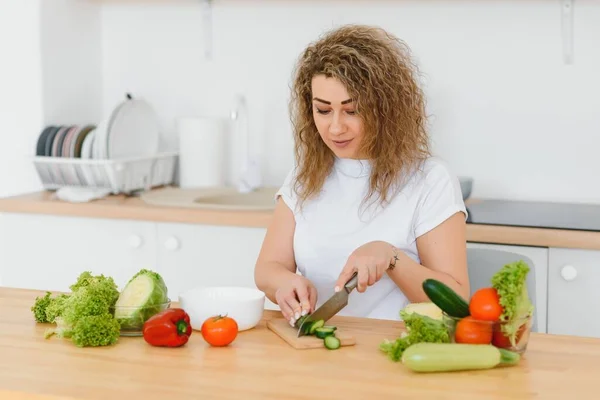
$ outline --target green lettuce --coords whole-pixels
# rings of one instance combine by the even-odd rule
[[[527,318],[533,314],[534,308],[529,298],[526,281],[530,268],[524,261],[518,261],[504,265],[492,278],[491,281],[492,287],[496,289],[499,297],[500,304],[503,308],[503,312],[500,317],[500,321],[505,322],[502,325],[502,331],[509,339],[512,346],[515,346],[519,330],[527,322]]]
[[[403,353],[407,348],[413,344],[422,342],[437,343],[450,343],[450,336],[448,330],[444,322],[415,312],[409,312],[402,310],[400,314],[408,331],[393,341],[386,339],[380,344],[379,349],[386,354],[391,360],[396,362],[400,360]]]

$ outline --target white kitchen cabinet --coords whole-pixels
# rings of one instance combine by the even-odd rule
[[[593,337],[600,337],[600,320],[597,316],[600,304],[600,251],[558,248],[550,248],[549,265],[548,333]]]
[[[535,313],[537,317],[537,332],[546,333],[548,328],[547,321],[548,295],[548,277],[549,249],[542,247],[520,246],[469,242],[467,245],[468,248],[480,248],[501,250],[524,255],[530,259],[534,265],[535,270],[536,290],[536,308]]]
[[[134,273],[143,268],[156,269],[156,231],[154,223],[123,220],[115,220],[30,214],[5,213],[0,215],[0,285],[11,287],[68,291],[70,285],[74,283],[81,272],[88,270],[95,274],[105,274],[113,277],[120,289]]]
[[[184,224],[159,223],[158,228],[158,268],[169,289],[169,295],[172,300],[178,300],[179,294],[191,288],[203,286],[238,286],[256,288],[254,281],[254,268],[267,229],[261,228]],[[266,305],[273,309],[272,304],[266,298]]]

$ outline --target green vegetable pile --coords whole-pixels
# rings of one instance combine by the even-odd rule
[[[449,333],[447,328],[443,321],[419,314],[415,312],[410,313],[405,310],[401,310],[400,314],[406,326],[407,332],[398,338],[392,341],[387,339],[382,342],[379,347],[381,351],[387,354],[390,359],[396,362],[401,360],[403,352],[411,345],[424,342],[433,343],[450,343],[450,338]]]
[[[491,281],[492,287],[498,291],[500,305],[503,307],[503,312],[500,317],[500,320],[508,323],[502,324],[502,331],[509,339],[514,347],[520,327],[528,321],[524,320],[533,313],[534,309],[529,297],[526,282],[526,278],[531,268],[523,261],[518,261],[504,265],[492,278]]]
[[[121,294],[113,278],[102,275],[94,275],[89,271],[82,272],[75,283],[70,286],[71,293],[62,293],[53,296],[51,292],[46,292],[44,296],[36,298],[31,310],[36,322],[55,324],[55,326],[46,330],[45,337],[49,338],[53,336],[70,340],[79,347],[107,346],[115,344],[118,340],[122,330],[135,329],[141,330],[145,321],[163,309],[168,302],[167,289],[163,279],[159,274],[142,268],[127,283]]]
[[[102,275],[93,275],[88,270],[80,274],[76,282],[70,288],[72,292],[68,294],[59,294],[53,297],[50,292],[46,292],[45,296],[37,298],[31,309],[37,323],[54,323],[56,327],[46,330],[46,338],[56,335],[58,337],[72,340],[74,344],[80,347],[95,346],[104,346],[116,343],[120,333],[120,328],[119,324],[110,311],[119,297],[119,292],[113,278]]]

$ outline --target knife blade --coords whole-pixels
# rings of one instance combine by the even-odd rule
[[[356,271],[344,286],[343,289],[336,293],[331,297],[316,310],[305,318],[299,325],[299,327],[297,322],[296,327],[298,328],[297,337],[305,336],[308,333],[306,327],[311,323],[315,321],[321,320],[327,321],[345,307],[348,303],[349,294],[357,287],[357,273]]]

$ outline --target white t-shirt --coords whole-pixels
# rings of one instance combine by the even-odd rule
[[[367,209],[361,204],[368,190],[370,166],[367,160],[342,159],[338,158],[318,197],[304,202],[302,210],[297,209],[297,198],[293,188],[294,168],[288,175],[276,196],[281,195],[284,201],[294,213],[296,224],[293,243],[295,259],[298,271],[315,285],[318,293],[317,307],[333,295],[335,283],[350,254],[358,247],[370,241],[382,240],[390,243],[420,263],[415,239],[434,228],[456,212],[461,211],[467,215],[458,179],[450,171],[447,165],[437,158],[429,158],[405,183],[403,187],[383,210],[379,204],[377,196],[368,199],[376,204]],[[382,279],[362,293],[351,291],[348,304],[338,315],[395,320],[400,320],[399,311],[410,302],[388,275],[384,274]]]

